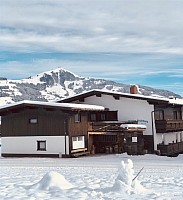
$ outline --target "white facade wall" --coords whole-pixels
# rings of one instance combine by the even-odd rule
[[[148,127],[147,128],[144,132],[145,135],[152,135],[152,124],[151,113],[154,109],[154,105],[150,105],[147,101],[138,99],[134,99],[122,97],[120,97],[120,100],[116,100],[112,95],[104,95],[103,93],[101,97],[99,97],[93,96],[85,98],[85,103],[90,104],[97,105],[101,105],[112,110],[118,110],[118,119],[119,121],[138,120],[144,120],[148,122],[144,124]]]
[[[2,137],[2,146],[1,153],[4,154],[65,154],[65,136],[27,136],[25,137]],[[46,141],[46,151],[38,151],[37,148],[37,141]],[[67,135],[66,137],[66,145],[67,149],[66,150],[66,154],[69,154],[69,139]]]
[[[161,133],[157,133],[156,136],[156,143],[158,144],[164,142],[164,144],[169,145],[167,144],[174,142],[175,144],[177,140],[177,142],[182,142],[183,140],[182,141],[183,137],[183,131],[180,131],[178,132]]]

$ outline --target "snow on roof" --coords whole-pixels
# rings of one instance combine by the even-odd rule
[[[183,99],[173,98],[168,100],[170,101],[169,102],[172,104],[174,104],[183,105]]]
[[[96,105],[82,104],[66,103],[61,103],[49,102],[33,101],[23,100],[25,101],[22,101],[15,103],[10,104],[3,106],[0,107],[0,111],[2,109],[4,109],[20,105],[24,104],[33,105],[49,106],[53,107],[68,108],[72,109],[87,110],[99,110],[101,111],[105,110],[105,107]]]
[[[121,128],[130,129],[146,129],[147,128],[146,125],[140,124],[121,124],[120,126]]]
[[[97,92],[101,93],[105,93],[113,95],[119,95],[131,98],[145,99],[148,100],[148,99],[151,100],[155,100],[169,102],[169,99],[168,98],[157,96],[159,97],[155,96],[147,96],[140,94],[134,94],[126,93],[118,92],[114,91],[104,90],[93,89],[93,90],[86,91],[82,93],[74,95],[73,96],[64,98],[59,101],[62,101],[76,97],[88,94],[88,93]]]

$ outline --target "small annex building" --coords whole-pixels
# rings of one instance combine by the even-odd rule
[[[88,132],[89,120],[88,116],[92,114],[97,114],[99,122],[103,119],[111,121],[117,121],[117,111],[110,111],[102,106],[87,105],[83,104],[61,103],[42,102],[30,101],[23,101],[1,107],[0,108],[2,135],[2,148],[1,152],[3,157],[18,156],[32,156],[59,157],[69,157],[80,153],[85,154],[89,153],[89,143]]]

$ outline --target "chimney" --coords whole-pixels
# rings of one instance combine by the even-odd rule
[[[130,94],[138,94],[138,89],[137,85],[131,85],[130,88]]]

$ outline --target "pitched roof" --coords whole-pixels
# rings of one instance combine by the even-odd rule
[[[149,101],[147,102],[152,103],[169,103],[169,99],[165,98],[155,97],[149,96],[145,96],[140,94],[136,94],[124,93],[115,92],[100,90],[91,90],[77,95],[75,95],[71,97],[66,98],[59,101],[57,102],[72,102],[80,99],[81,101],[81,99],[96,95],[100,95],[100,94],[116,96],[122,97],[136,99]]]
[[[24,106],[38,107],[55,108],[59,108],[64,110],[81,111],[104,111],[106,107],[94,105],[83,104],[65,103],[46,102],[36,101],[30,101],[24,100],[26,101],[22,101],[15,103],[10,104],[3,106],[0,107],[0,116],[2,112],[16,108],[18,108]]]

